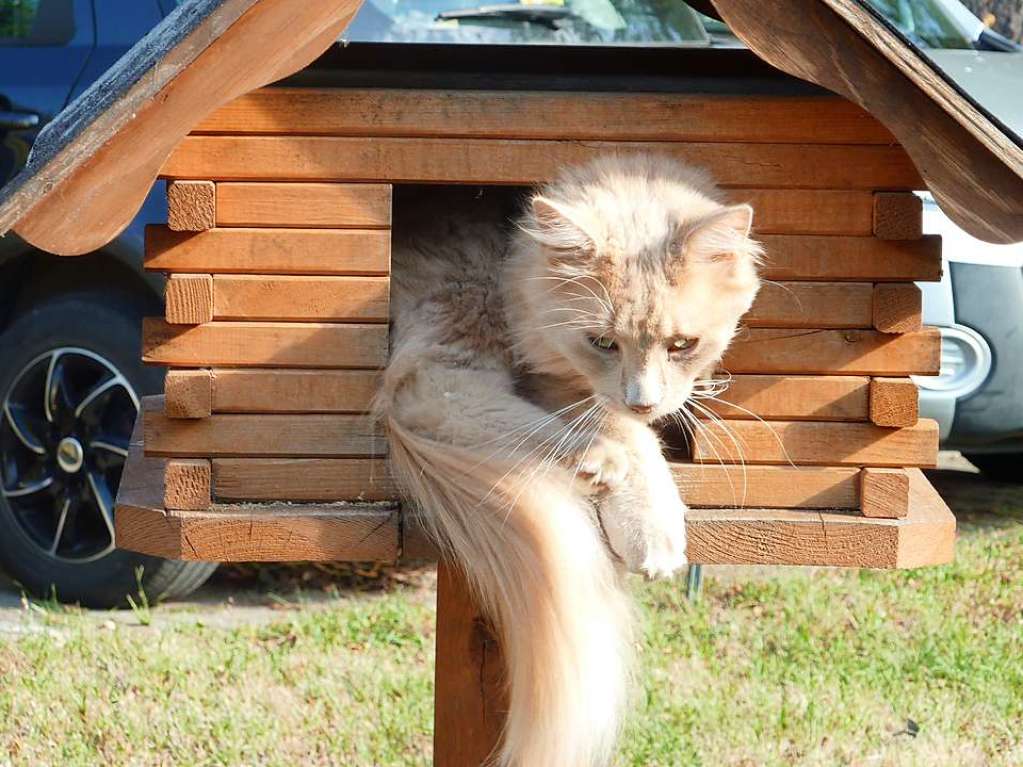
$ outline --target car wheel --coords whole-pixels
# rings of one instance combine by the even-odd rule
[[[173,562],[114,548],[113,505],[142,393],[160,391],[161,371],[142,366],[139,353],[139,327],[143,310],[126,301],[117,304],[108,294],[81,294],[52,299],[19,316],[0,338],[0,566],[33,595],[97,607],[122,606],[142,589],[150,600],[183,596],[201,585],[215,569],[213,564]]]
[[[998,482],[1023,484],[1023,453],[963,453],[965,457],[987,477]]]

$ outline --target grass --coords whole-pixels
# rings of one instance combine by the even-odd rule
[[[969,527],[960,538],[955,565],[904,573],[751,569],[708,578],[702,600],[695,604],[684,601],[682,584],[637,584],[645,630],[641,654],[641,685],[623,742],[620,764],[647,767],[687,765],[1020,765],[1023,753],[1023,514],[1009,512],[995,525]],[[343,765],[350,767],[429,764],[431,736],[433,608],[429,588],[404,587],[377,594],[341,593],[300,610],[284,609],[265,622],[221,625],[208,608],[138,608],[118,615],[93,614],[49,603],[27,607],[23,622],[30,630],[0,639],[0,764]]]

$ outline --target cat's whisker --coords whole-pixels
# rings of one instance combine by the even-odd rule
[[[742,468],[743,484],[743,495],[742,506],[745,506],[748,495],[748,473],[743,449],[739,438],[723,419],[704,406],[696,402],[691,402],[692,406],[695,408],[709,420],[717,424],[718,428],[720,428],[732,443],[735,451],[735,455]],[[713,433],[708,426],[707,433]]]
[[[739,411],[747,415],[752,419],[758,421],[766,427],[769,431],[779,447],[787,464],[793,468],[798,467],[792,460],[782,440],[770,422],[764,419],[756,413],[737,404],[723,399],[718,396],[707,397]]]
[[[707,447],[713,454],[718,464],[724,468],[725,478],[730,488],[733,499],[733,505],[738,505],[738,499],[734,482],[720,453],[716,447],[720,446],[723,451],[726,447],[722,441],[709,430],[707,426],[683,406],[683,408],[679,411],[690,425],[693,431],[694,441],[701,436],[711,441],[706,442]],[[706,471],[706,465],[701,461],[701,471]]]

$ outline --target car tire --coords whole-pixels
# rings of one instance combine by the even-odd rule
[[[214,571],[216,564],[175,562],[117,549],[113,547],[113,500],[140,395],[161,390],[162,370],[142,366],[139,349],[139,329],[145,309],[131,299],[100,293],[82,293],[52,298],[19,315],[0,337],[0,567],[34,596],[95,607],[125,606],[142,591],[149,601],[183,597],[200,586]]]
[[[988,478],[998,482],[1019,484],[1023,482],[1023,453],[963,453],[965,457]]]

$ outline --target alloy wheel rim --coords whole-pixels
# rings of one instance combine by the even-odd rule
[[[113,505],[116,492],[127,455],[131,431],[139,409],[139,397],[118,369],[101,355],[78,347],[62,347],[39,355],[20,370],[4,397],[0,411],[0,490],[17,525],[41,554],[64,563],[82,564],[100,559],[114,549]]]

